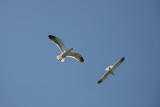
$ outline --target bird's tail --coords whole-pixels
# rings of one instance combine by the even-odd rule
[[[64,62],[65,59],[60,55],[58,55],[57,58],[59,61]]]
[[[110,73],[114,76],[115,74],[112,70]]]

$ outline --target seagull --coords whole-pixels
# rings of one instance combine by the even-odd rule
[[[113,65],[109,66],[105,69],[107,71],[101,78],[97,83],[99,84],[102,83],[106,78],[107,80],[108,75],[110,74],[114,75],[114,71],[125,59],[125,57],[123,57]]]
[[[57,47],[61,50],[61,54],[57,56],[57,58],[60,62],[64,62],[64,61],[66,57],[70,57],[75,59],[81,62],[84,62],[84,60],[82,56],[78,53],[74,52],[70,52],[74,49],[73,48],[67,49],[64,44],[62,40],[61,39],[57,37],[52,35],[48,35],[48,38],[54,42],[55,44],[56,42]]]

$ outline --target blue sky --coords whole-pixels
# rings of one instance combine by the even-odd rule
[[[160,37],[160,27],[159,0],[0,0],[0,11],[1,15],[0,20],[0,60],[0,107],[83,107],[154,107],[159,107],[160,105],[159,98],[160,100],[160,83],[159,73]],[[56,46],[47,38],[50,33],[61,38],[68,47],[73,47],[75,52],[81,53],[85,59],[85,63],[81,63],[73,59],[67,58],[64,63],[57,61],[56,56],[61,53]],[[100,85],[96,84],[97,81],[105,72],[104,68],[114,63],[123,56],[127,57],[125,61],[115,72],[115,76],[109,76],[109,78]]]

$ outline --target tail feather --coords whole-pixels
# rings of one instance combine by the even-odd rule
[[[111,72],[111,73],[114,77],[115,73],[112,71]]]
[[[64,62],[64,60],[65,60],[62,56],[58,55],[57,58],[60,62]]]

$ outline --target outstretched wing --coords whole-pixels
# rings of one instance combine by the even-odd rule
[[[81,62],[84,62],[84,60],[82,56],[78,53],[72,52],[70,52],[67,56],[67,57],[71,57]]]
[[[125,57],[122,57],[119,61],[114,64],[112,69],[114,70],[115,69],[125,60]]]
[[[107,80],[108,75],[112,72],[108,71],[101,77],[102,78],[98,81],[97,82],[98,84],[102,83],[106,78]]]
[[[50,40],[51,39],[54,43],[55,42],[59,49],[63,52],[67,50],[67,49],[64,44],[62,40],[55,36],[51,35],[48,36]]]

